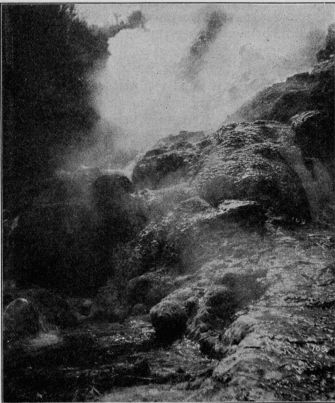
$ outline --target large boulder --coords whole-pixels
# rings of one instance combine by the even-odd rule
[[[291,117],[299,113],[312,110],[326,111],[329,115],[334,116],[334,55],[329,54],[327,58],[321,60],[313,69],[311,73],[300,73],[288,78],[285,82],[277,83],[261,91],[253,98],[245,103],[234,113],[227,118],[227,122],[255,121],[256,120],[276,120],[287,123]]]
[[[142,186],[148,184],[153,187],[166,188],[171,185],[171,178],[175,185],[183,185],[215,207],[229,199],[257,202],[266,209],[270,209],[275,215],[284,215],[290,218],[306,219],[310,218],[308,201],[301,181],[286,154],[299,153],[299,149],[294,146],[294,133],[288,125],[276,122],[257,121],[253,123],[228,124],[223,126],[217,131],[203,140],[194,144],[183,142],[165,145],[148,152],[138,163],[134,171],[134,180]],[[182,170],[177,163],[167,164],[161,168],[162,161],[168,160],[172,155],[183,156]],[[155,175],[160,176],[156,181]]]
[[[292,142],[293,134],[289,126],[274,122],[244,123],[224,126],[214,134],[216,145],[204,160],[194,182],[201,197],[215,207],[227,199],[233,199],[255,201],[276,214],[285,215],[289,217],[305,219],[309,219],[309,204],[299,175],[295,172],[285,154],[289,149],[291,154],[295,152]],[[297,155],[300,150],[296,149]]]
[[[21,290],[19,291],[19,295],[23,296],[29,300],[34,306],[39,315],[41,324],[44,326],[44,330],[48,330],[49,327],[65,328],[74,326],[78,323],[73,313],[69,304],[62,296],[50,290],[39,288],[31,288],[33,289]]]
[[[155,329],[158,339],[169,342],[182,335],[185,331],[190,312],[189,308],[192,303],[192,300],[194,296],[194,291],[190,288],[185,288],[177,291],[171,294],[156,305],[150,310],[150,317],[152,324]]]
[[[202,253],[210,253],[209,246],[212,240],[225,234],[226,236],[240,228],[256,231],[262,230],[267,217],[262,205],[254,201],[234,200],[226,200],[215,208],[199,197],[193,197],[183,201],[172,210],[159,217],[152,220],[139,234],[136,238],[134,247],[130,257],[139,275],[151,270],[156,270],[163,267],[172,268],[180,274],[192,266]]]
[[[184,309],[176,302],[167,300],[158,305],[151,309],[150,314],[152,324],[156,331],[158,338],[166,341],[171,340],[183,334],[186,328],[187,315]]]
[[[51,328],[64,328],[73,326],[77,324],[76,318],[72,311],[70,306],[66,300],[60,295],[47,289],[37,288],[21,289],[14,288],[5,291],[4,298],[9,302],[8,307],[12,306],[17,307],[14,303],[16,301],[27,301],[26,305],[33,308],[32,309],[38,317],[39,329],[46,331]],[[20,303],[19,306],[24,305]]]
[[[326,160],[334,156],[335,150],[335,138],[334,127],[331,123],[330,117],[324,113],[317,110],[303,112],[292,117],[291,120],[292,128],[295,133],[295,141],[301,148],[304,158],[319,158],[322,160]]]
[[[126,291],[127,299],[128,303],[132,306],[138,304],[142,304],[149,308],[158,303],[173,289],[173,282],[172,278],[159,271],[150,272],[137,277],[131,279],[128,283]]]
[[[31,302],[24,298],[18,298],[8,304],[4,311],[3,317],[4,333],[5,337],[14,338],[24,337],[34,335],[40,331],[41,329],[38,313]]]
[[[155,189],[164,186],[168,186],[180,182],[181,178],[183,180],[191,179],[194,174],[194,164],[199,158],[201,149],[198,144],[194,144],[180,139],[180,142],[164,143],[156,148],[147,152],[138,162],[135,167],[133,172],[132,179],[135,185],[139,187],[147,187]]]

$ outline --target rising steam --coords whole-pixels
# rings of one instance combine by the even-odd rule
[[[294,74],[310,70],[315,63],[317,51],[323,47],[328,25],[332,22],[335,9],[331,4],[278,5],[274,4],[230,4],[205,6],[201,4],[148,4],[142,5],[126,4],[80,5],[76,6],[90,24],[97,24],[109,30],[109,57],[103,69],[93,73],[92,80],[97,89],[93,97],[93,105],[102,119],[96,129],[97,147],[90,155],[90,164],[97,160],[99,164],[106,159],[115,159],[115,155],[133,154],[134,149],[144,151],[166,136],[178,134],[182,130],[197,131],[202,130],[207,131],[216,130],[228,116],[259,91]]]
[[[204,14],[204,26],[200,31],[189,49],[189,54],[181,61],[181,67],[182,77],[188,81],[194,83],[203,67],[205,62],[205,57],[211,46],[217,38],[228,19],[228,18],[224,11],[218,9],[218,10],[209,11]]]

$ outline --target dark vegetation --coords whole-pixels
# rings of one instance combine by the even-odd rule
[[[108,56],[108,36],[100,31],[90,29],[87,24],[76,16],[73,5],[51,5],[7,5],[3,6],[3,133],[3,163],[4,207],[9,209],[18,204],[22,205],[24,198],[39,190],[39,186],[53,171],[60,155],[71,146],[76,146],[92,141],[88,134],[98,117],[91,105],[90,98],[93,89],[87,78],[88,74]],[[22,192],[23,188],[28,192]]]
[[[112,271],[113,249],[119,241],[127,241],[142,223],[144,217],[128,214],[134,207],[130,194],[132,190],[130,181],[122,175],[105,175],[97,169],[69,172],[63,176],[54,174],[56,169],[63,166],[62,158],[75,150],[85,149],[95,142],[93,127],[100,118],[92,106],[93,87],[91,76],[97,69],[102,67],[108,56],[108,39],[123,29],[131,29],[144,26],[145,18],[140,11],[133,12],[126,21],[103,29],[91,27],[77,17],[73,5],[8,5],[3,7],[3,24],[4,132],[3,141],[4,225],[5,239],[4,264],[7,277],[7,268],[21,287],[28,287],[32,284],[69,293],[91,293],[104,283]],[[18,217],[15,226],[12,220]]]

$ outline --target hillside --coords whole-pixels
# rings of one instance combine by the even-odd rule
[[[4,393],[6,401],[192,401],[271,400],[335,400],[335,339],[335,225],[334,124],[334,60],[330,29],[326,46],[312,72],[298,75],[264,90],[230,117],[228,121],[212,133],[185,131],[161,140],[137,160],[130,179],[121,172],[92,168],[63,171],[44,181],[39,192],[25,209],[5,222],[4,319]]]

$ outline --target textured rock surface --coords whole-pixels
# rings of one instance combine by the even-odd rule
[[[299,113],[317,109],[327,112],[333,119],[334,113],[333,107],[334,103],[334,55],[316,65],[311,73],[302,73],[288,78],[285,82],[275,84],[258,93],[253,99],[245,104],[227,119],[229,121],[252,121],[262,119],[286,122],[293,116]]]
[[[143,158],[136,165],[133,172],[132,179],[135,185],[144,187],[154,188],[171,185],[177,182],[182,178],[191,178],[194,174],[194,163],[200,158],[200,150],[197,146],[187,142],[180,142],[180,143],[169,145],[163,145],[157,149],[151,150],[145,154]]]
[[[335,147],[335,134],[334,127],[332,126],[328,116],[316,110],[303,112],[292,117],[291,120],[292,127],[295,133],[295,141],[300,147],[305,158],[319,158],[322,160],[327,160],[333,156]]]
[[[265,123],[260,123],[225,126],[215,133],[216,145],[213,150],[204,161],[200,171],[194,180],[201,196],[215,206],[227,199],[233,199],[257,201],[266,208],[270,208],[275,214],[285,214],[292,217],[308,218],[308,202],[300,179],[285,158],[285,151],[290,148],[290,152],[294,152],[291,145],[292,134],[289,128],[284,125],[269,122]]]
[[[33,308],[37,316],[39,330],[46,330],[57,327],[64,328],[76,325],[77,321],[69,305],[65,299],[59,295],[49,290],[40,288],[20,289],[14,289],[10,290],[4,290],[4,298],[12,304],[21,300],[27,301],[26,305]],[[32,325],[35,323],[32,319]]]
[[[15,338],[28,336],[35,335],[41,328],[39,320],[39,316],[31,302],[26,299],[22,298],[18,298],[8,304],[4,311],[3,318],[4,331],[5,341],[9,338]]]
[[[186,329],[186,323],[188,319],[187,304],[188,300],[192,297],[192,289],[180,291],[173,293],[151,309],[150,314],[151,321],[155,329],[157,335],[161,340],[166,341],[173,340],[177,337],[183,334]]]
[[[207,143],[203,149],[198,148],[200,144],[178,143],[179,151],[172,151],[165,146],[157,150],[152,154],[144,156],[135,169],[141,171],[142,181],[152,181],[152,172],[160,172],[162,182],[156,182],[156,186],[164,186],[163,178],[174,174],[177,165],[166,165],[163,171],[155,171],[162,158],[168,157],[173,152],[178,152],[183,160],[183,170],[179,170],[178,175],[173,177],[174,182],[187,182],[189,187],[195,191],[203,198],[215,207],[220,203],[228,199],[256,201],[266,208],[271,208],[275,214],[284,214],[290,217],[307,219],[309,215],[308,202],[300,178],[294,171],[285,156],[288,149],[291,154],[300,150],[294,148],[293,141],[294,134],[288,126],[274,122],[256,122],[254,123],[242,123],[223,126],[215,133],[207,137]],[[185,155],[192,149],[192,159]]]

